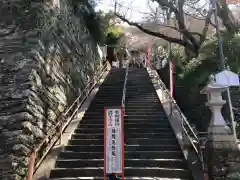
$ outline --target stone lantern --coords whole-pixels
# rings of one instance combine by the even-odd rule
[[[213,146],[216,148],[226,148],[226,147],[237,148],[236,140],[231,130],[226,124],[221,112],[222,107],[226,102],[226,101],[222,99],[222,93],[226,91],[228,87],[223,85],[217,84],[213,81],[211,81],[201,92],[201,94],[207,94],[208,98],[208,103],[207,101],[206,106],[208,106],[212,112],[212,116],[208,130],[209,137],[213,140]]]

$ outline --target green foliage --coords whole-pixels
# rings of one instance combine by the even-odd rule
[[[105,43],[108,45],[116,45],[120,43],[120,40],[123,35],[124,34],[120,33],[119,29],[115,28],[110,28],[110,30],[108,32]]]
[[[103,43],[107,45],[115,45],[120,43],[120,39],[122,38],[123,34],[121,31],[121,29],[115,25],[114,20],[115,20],[115,16],[114,16],[113,12],[109,11],[111,12],[106,13],[100,12],[101,22],[101,29],[104,35],[104,39]]]
[[[109,44],[113,45],[118,44],[122,36],[121,29],[115,25],[114,21],[115,19],[113,12],[104,13],[103,11],[95,12],[95,14],[89,14],[84,8],[83,13],[83,18],[90,33],[96,41],[97,42],[101,45],[105,44],[109,45]]]
[[[96,42],[100,43],[100,45],[103,40],[104,36],[104,35],[101,28],[101,23],[98,16],[95,16],[91,14],[85,17],[86,26],[87,26],[90,33]]]
[[[121,30],[114,24],[115,17],[113,12],[103,13],[105,12],[101,11],[95,12],[95,8],[98,4],[102,2],[102,0],[89,0],[85,2],[80,0],[73,0],[72,4],[73,8],[75,14],[84,20],[88,30],[96,42],[101,45],[108,44],[114,44],[114,45],[118,43],[122,36]]]
[[[206,109],[205,104],[206,100],[200,94],[200,92],[207,82],[210,75],[219,72],[219,65],[218,46],[216,37],[212,36],[207,38],[201,49],[198,57],[190,60],[186,60],[183,48],[175,47],[172,52],[174,63],[177,68],[177,74],[175,78],[176,92],[175,98],[186,115],[189,119],[194,121],[194,122],[198,127],[198,129],[205,130],[204,128],[207,126],[211,117],[211,113],[205,113]],[[223,49],[227,64],[230,66],[231,70],[237,73],[240,73],[240,34],[231,35],[225,31],[221,31]],[[202,114],[204,114],[204,118],[202,118]]]
[[[84,80],[84,76],[83,72],[71,72],[70,76],[72,81],[72,83],[75,87],[79,87],[79,88],[83,86],[84,85],[83,78]]]

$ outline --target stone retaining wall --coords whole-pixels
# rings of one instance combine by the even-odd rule
[[[97,52],[97,46],[89,34],[82,20],[71,13],[72,9],[67,0],[53,1],[46,1],[46,5],[37,0],[28,1],[22,0],[0,1],[0,137],[1,141],[0,146],[0,180],[21,179],[26,173],[26,169],[28,162],[28,156],[34,146],[40,142],[48,132],[49,128],[57,122],[59,114],[64,111],[85,86],[88,76],[94,72],[99,64]]]

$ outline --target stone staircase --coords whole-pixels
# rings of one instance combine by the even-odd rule
[[[67,180],[83,178],[84,179],[103,177],[104,153],[104,107],[121,106],[122,96],[125,77],[125,69],[112,69],[101,86],[93,101],[92,101],[81,122],[69,141],[63,152],[61,152],[56,163],[55,169],[51,171],[50,175],[50,179],[60,180],[62,179]]]
[[[179,144],[176,138],[169,121],[159,101],[155,90],[147,72],[145,69],[137,68],[129,69],[126,96],[126,105],[125,109],[126,113],[125,122],[125,132],[126,140],[125,154],[132,154],[125,157],[125,167],[130,169],[125,169],[125,176],[134,177],[129,179],[147,179],[170,180],[180,180],[184,179],[188,180],[192,179]]]
[[[146,70],[141,68],[130,68],[127,85],[126,98],[126,114],[124,123],[125,139],[126,143],[125,148],[125,179],[144,179],[173,180],[192,180],[191,174],[187,167],[184,157],[168,119],[162,108],[150,79]],[[104,107],[117,106],[121,106],[122,92],[124,83],[125,69],[112,69],[106,80],[101,86],[99,91],[85,114],[82,122],[76,130],[68,144],[65,148],[63,152],[61,152],[57,161],[55,169],[51,171],[50,179],[58,180],[95,179],[103,179],[103,157],[104,155],[103,126]]]

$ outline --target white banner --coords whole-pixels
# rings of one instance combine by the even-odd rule
[[[122,135],[123,131],[122,130],[122,113],[121,108],[116,108],[112,109],[105,109],[105,159],[105,171],[107,174],[116,173],[122,173],[122,154],[123,150]]]

